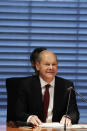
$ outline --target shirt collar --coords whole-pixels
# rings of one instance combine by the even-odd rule
[[[54,87],[55,83],[55,78],[49,83],[48,83],[45,81],[40,77],[41,88],[42,87],[43,87],[48,84],[52,85],[50,86],[53,87]]]

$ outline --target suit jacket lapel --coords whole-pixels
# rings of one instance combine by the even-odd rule
[[[54,94],[54,98],[53,111],[53,117],[54,115],[54,114],[59,113],[61,111],[63,98],[63,92],[62,87],[63,87],[61,82],[59,78],[57,77],[55,77],[55,81]]]
[[[35,77],[33,82],[32,91],[33,89],[34,96],[33,96],[35,100],[37,104],[37,106],[40,110],[39,114],[41,115],[41,118],[43,118],[43,107],[42,96],[42,92],[40,82],[39,77]],[[37,100],[38,101],[36,101],[36,100]]]
[[[38,99],[38,103],[42,104],[42,94],[40,82],[39,77],[36,77],[33,82],[33,90],[34,94]]]
[[[59,85],[59,81],[55,76],[55,82],[54,93],[54,97],[53,108],[53,112],[55,109],[57,104],[58,107],[59,101],[59,90],[58,92]]]

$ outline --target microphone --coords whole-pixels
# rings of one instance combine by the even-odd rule
[[[30,121],[29,123],[20,121],[15,121],[15,125],[18,127],[28,126],[29,127],[34,128],[34,126]]]
[[[80,96],[84,103],[85,101],[87,104],[87,101],[83,96],[82,94],[76,91],[73,87],[69,87],[68,90],[72,90],[79,96]]]
[[[68,102],[67,107],[66,114],[64,115],[65,117],[64,130],[65,131],[66,131],[66,118],[69,118],[69,116],[67,115],[69,107],[70,100],[71,94],[71,88],[72,87],[68,88],[69,92]]]

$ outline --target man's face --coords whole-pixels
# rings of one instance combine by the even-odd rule
[[[45,52],[47,53],[43,53],[43,55],[42,55],[40,63],[38,62],[36,65],[37,70],[39,71],[40,75],[43,79],[44,80],[47,82],[51,82],[55,76],[57,72],[57,67],[58,63],[56,59],[56,56],[53,54],[49,52]]]

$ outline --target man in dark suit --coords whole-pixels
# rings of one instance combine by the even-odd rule
[[[30,122],[37,126],[43,122],[44,122],[44,112],[43,97],[46,89],[45,88],[44,89],[45,85],[50,84],[49,93],[49,97],[50,97],[48,109],[47,111],[46,122],[51,122],[51,121],[55,122],[59,122],[63,124],[65,123],[65,119],[66,121],[66,125],[69,126],[69,125],[78,123],[79,117],[78,107],[77,106],[75,93],[72,89],[71,92],[69,106],[68,111],[67,108],[70,91],[69,88],[71,87],[75,88],[73,87],[73,83],[67,80],[56,76],[57,72],[58,61],[56,55],[50,51],[46,50],[43,50],[39,55],[36,62],[36,68],[39,72],[39,76],[32,76],[27,78],[23,80],[21,85],[20,87],[19,94],[17,102],[16,110],[16,114],[17,120],[25,121]]]

